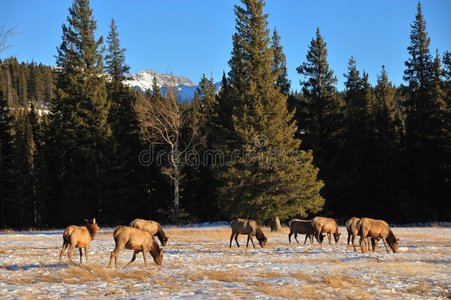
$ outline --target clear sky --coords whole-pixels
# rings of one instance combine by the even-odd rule
[[[308,46],[318,26],[327,44],[330,65],[339,79],[338,88],[343,89],[343,73],[347,73],[347,63],[350,56],[355,56],[359,70],[368,72],[373,84],[382,65],[386,66],[391,81],[396,84],[402,83],[404,61],[408,58],[407,47],[409,43],[410,28],[416,13],[417,0],[320,0],[316,1],[298,0],[267,0],[265,12],[269,14],[269,28],[277,27],[287,59],[288,73],[294,89],[299,89],[299,76],[295,69],[304,61]],[[232,44],[231,36],[235,31],[233,5],[242,3],[238,0],[90,0],[98,26],[97,35],[107,36],[111,17],[116,20],[122,47],[127,48],[126,57],[132,72],[148,69],[185,76],[196,82],[200,81],[201,73],[212,74],[216,82],[220,80],[224,69],[227,73]],[[61,43],[62,24],[66,22],[71,0],[0,0],[0,25],[15,26],[18,33],[10,39],[11,48],[0,54],[0,58],[15,56],[21,61],[33,61],[55,66],[56,49]],[[437,47],[441,54],[446,50],[451,50],[451,0],[423,0],[422,4],[433,53]]]

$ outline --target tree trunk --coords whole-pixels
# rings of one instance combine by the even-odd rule
[[[280,222],[280,218],[276,216],[271,223],[271,231],[276,231],[276,232],[280,230],[282,227]]]
[[[174,187],[174,208],[177,210],[179,207],[179,181],[178,176],[176,176],[173,181]]]

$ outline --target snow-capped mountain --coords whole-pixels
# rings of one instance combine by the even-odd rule
[[[194,98],[194,93],[198,85],[186,77],[167,74],[163,74],[155,71],[149,70],[144,70],[130,75],[127,80],[124,81],[125,84],[133,88],[141,91],[152,90],[153,82],[155,76],[158,86],[160,87],[162,95],[166,93],[166,87],[175,87],[177,91],[178,99],[181,101],[190,101]],[[216,91],[220,90],[219,89],[220,83],[214,85],[216,86]]]

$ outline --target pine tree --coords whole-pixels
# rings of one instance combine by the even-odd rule
[[[111,167],[109,181],[110,190],[108,211],[105,213],[111,218],[111,222],[117,222],[118,219],[138,214],[145,206],[143,200],[137,201],[135,199],[144,199],[143,167],[140,165],[138,157],[142,147],[139,134],[139,123],[134,110],[134,106],[136,102],[136,94],[128,87],[124,86],[123,82],[129,69],[125,61],[125,49],[121,48],[117,26],[113,18],[111,22],[109,35],[107,39],[107,52],[105,58],[105,68],[111,77],[111,81],[107,84],[108,92],[108,98],[111,105],[109,116],[109,122],[112,132],[112,147],[110,153]],[[130,201],[134,201],[136,205],[129,205]]]
[[[329,200],[327,204],[328,209],[333,210],[338,206],[337,197],[342,175],[340,171],[341,167],[342,147],[341,143],[343,131],[343,110],[336,89],[337,80],[329,66],[327,59],[328,54],[325,42],[318,27],[316,31],[316,38],[312,39],[306,57],[306,61],[296,68],[298,73],[305,77],[300,82],[303,94],[297,106],[299,111],[297,115],[298,124],[302,126],[304,134],[302,136],[304,149],[313,149],[315,156],[314,162],[320,169],[320,178],[324,180],[326,184],[325,188],[323,192]]]
[[[30,105],[30,110],[28,115],[32,139],[30,144],[34,146],[31,159],[32,163],[32,222],[33,226],[42,226],[45,216],[45,204],[46,194],[48,187],[46,166],[44,153],[45,145],[43,133],[44,127],[44,121],[45,117],[40,117],[36,110],[35,105],[32,101]]]
[[[192,118],[193,122],[197,122],[197,126],[203,141],[194,149],[195,159],[185,169],[186,179],[185,188],[183,192],[183,205],[192,215],[196,215],[199,219],[211,221],[219,217],[217,213],[218,209],[215,194],[218,183],[216,181],[214,177],[213,165],[214,165],[216,156],[212,149],[216,131],[215,132],[217,116],[216,113],[217,100],[215,92],[215,86],[213,78],[208,79],[204,73],[195,92],[190,110],[193,115]]]
[[[0,209],[1,227],[4,228],[11,223],[10,218],[13,214],[11,208],[11,204],[13,200],[14,183],[12,174],[13,174],[12,156],[13,154],[13,118],[10,112],[10,109],[6,97],[0,89]]]
[[[149,94],[151,101],[157,102],[161,100],[162,98],[160,86],[158,84],[157,78],[155,75],[152,80],[152,93]]]
[[[394,219],[398,213],[391,210],[390,208],[399,203],[401,198],[401,191],[403,190],[401,173],[399,169],[400,134],[401,130],[399,127],[400,122],[400,118],[395,101],[395,96],[396,90],[389,80],[384,66],[383,65],[380,75],[378,75],[374,93],[375,97],[373,112],[374,125],[372,129],[372,135],[374,148],[373,159],[375,162],[372,174],[374,178],[374,186],[372,198],[376,200],[379,207],[375,214],[382,218]]]
[[[229,73],[229,95],[233,109],[231,116],[235,141],[228,145],[238,145],[241,150],[245,152],[230,161],[225,172],[221,172],[220,180],[224,184],[220,190],[222,202],[231,215],[236,215],[268,221],[276,217],[285,218],[297,215],[304,216],[309,212],[318,212],[325,203],[319,192],[323,185],[317,178],[318,169],[312,164],[313,156],[311,152],[298,151],[301,142],[294,137],[297,127],[293,120],[293,114],[287,111],[287,97],[274,88],[275,76],[272,71],[273,53],[269,45],[270,40],[267,25],[267,15],[263,13],[264,0],[243,0],[244,8],[235,6],[237,32],[233,35],[233,45],[232,56],[229,63],[231,69]]]
[[[347,173],[344,177],[346,181],[343,185],[343,194],[346,195],[346,205],[348,213],[357,214],[372,211],[370,205],[376,204],[368,196],[372,196],[373,182],[371,174],[371,169],[374,165],[374,161],[372,161],[372,152],[373,146],[371,132],[371,117],[369,109],[372,105],[372,89],[368,81],[368,76],[365,72],[361,78],[355,60],[352,56],[349,61],[348,69],[348,73],[343,75],[346,79],[344,100],[346,104],[345,115],[344,149]]]
[[[121,81],[125,79],[125,75],[129,72],[130,67],[126,65],[125,60],[125,53],[126,49],[120,47],[119,35],[117,31],[117,27],[116,23],[114,19],[111,19],[110,30],[107,40],[108,47],[107,48],[107,54],[105,57],[106,70],[111,76],[113,81]]]
[[[34,155],[36,150],[30,122],[28,108],[25,107],[16,111],[15,124],[14,128],[15,134],[12,159],[14,167],[15,187],[15,200],[12,209],[15,211],[13,223],[20,228],[33,225],[34,214],[34,199],[33,194],[35,186],[34,183]]]
[[[286,96],[290,93],[291,82],[287,77],[286,57],[283,51],[283,46],[279,43],[281,38],[276,29],[274,29],[271,41],[271,47],[273,52],[272,73],[276,76],[275,87],[279,89],[282,94]]]
[[[444,88],[446,95],[448,110],[450,110],[451,108],[451,52],[447,51],[443,54],[442,63],[443,61],[443,76]]]
[[[449,109],[442,92],[440,58],[433,60],[429,50],[430,42],[426,29],[426,22],[423,17],[421,4],[418,3],[415,20],[411,26],[410,43],[408,50],[410,57],[405,63],[404,80],[408,82],[409,98],[406,104],[406,112],[407,116],[406,123],[405,150],[405,164],[408,174],[408,187],[413,200],[410,205],[412,210],[417,209],[426,218],[445,218],[449,215],[450,207],[449,203],[446,199],[449,194],[449,186],[447,182],[450,174],[449,161],[450,153],[448,143],[450,139],[449,124]]]
[[[233,109],[233,100],[230,95],[230,88],[228,80],[224,71],[223,73],[220,89],[216,96],[216,105],[212,106],[214,110],[213,115],[211,122],[211,126],[210,130],[212,133],[210,136],[211,145],[214,150],[222,151],[225,153],[227,148],[229,145],[231,140],[233,140],[233,126],[231,117]],[[216,170],[220,168],[220,166],[215,166]]]
[[[56,99],[52,102],[49,133],[50,139],[49,144],[51,152],[48,160],[54,160],[53,165],[55,196],[54,202],[47,203],[54,216],[58,213],[65,222],[79,222],[80,218],[87,215],[92,216],[100,214],[104,206],[104,181],[108,167],[107,156],[108,145],[107,141],[110,131],[108,124],[108,115],[109,105],[107,97],[103,72],[103,61],[100,49],[102,38],[95,39],[96,22],[93,17],[88,0],[74,0],[73,5],[69,9],[68,24],[62,24],[62,43],[58,49],[57,64],[59,71],[57,81],[57,92]]]

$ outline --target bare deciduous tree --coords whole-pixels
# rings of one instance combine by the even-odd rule
[[[0,25],[0,53],[4,52],[4,51],[10,47],[10,45],[8,45],[8,41],[15,33],[16,35],[15,27],[7,28],[5,23],[4,25]]]
[[[185,156],[187,152],[193,150],[200,145],[204,144],[205,138],[201,133],[199,126],[199,119],[189,110],[184,110],[178,102],[175,88],[167,88],[168,95],[158,100],[151,100],[147,99],[136,102],[135,109],[146,139],[151,144],[158,144],[167,146],[168,151],[165,162],[161,167],[161,171],[170,178],[174,189],[173,191],[174,195],[173,204],[176,211],[178,210],[180,201],[179,190],[180,180],[182,175],[181,172],[186,163]]]

